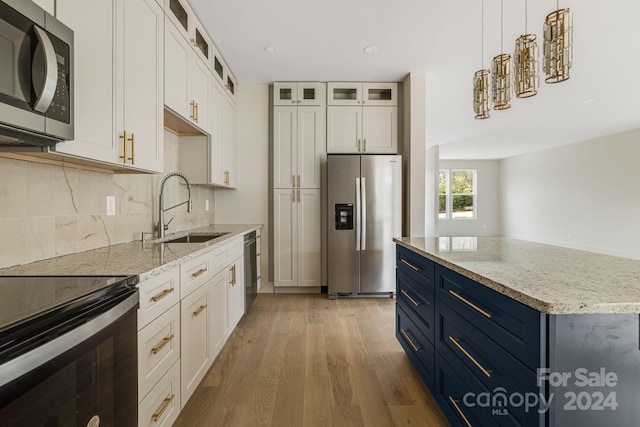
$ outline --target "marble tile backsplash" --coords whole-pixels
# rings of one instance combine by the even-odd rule
[[[12,266],[140,239],[141,233],[153,231],[157,217],[159,185],[163,174],[109,174],[0,158],[0,268]],[[214,189],[202,186],[192,186],[193,211],[187,214],[185,205],[164,214],[167,221],[174,216],[168,232],[173,232],[206,225],[214,223]],[[178,171],[179,162],[178,137],[165,131],[164,172]],[[187,189],[178,178],[170,178],[165,185],[165,206],[171,206],[187,199]],[[106,196],[116,196],[116,216],[106,216]],[[205,200],[209,200],[210,210],[205,212]]]

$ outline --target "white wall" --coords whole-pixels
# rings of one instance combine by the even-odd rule
[[[269,242],[270,238],[268,229],[269,211],[269,85],[238,85],[236,94],[237,100],[237,150],[236,154],[237,164],[237,190],[221,189],[216,189],[215,217],[216,223],[221,224],[245,223],[250,224],[264,224],[261,233],[261,273],[263,286],[269,276]]]
[[[500,176],[499,160],[444,160],[440,159],[440,169],[477,169],[477,180],[476,219],[439,219],[439,236],[495,236],[500,234],[500,210],[499,206]]]
[[[640,129],[530,154],[500,160],[500,181],[502,232],[506,236],[633,258],[640,259],[640,175],[637,170],[640,157]]]

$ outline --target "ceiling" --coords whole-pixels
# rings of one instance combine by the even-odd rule
[[[426,110],[427,144],[439,146],[442,159],[497,159],[571,143],[640,127],[640,27],[637,23],[640,7],[639,0],[562,0],[559,6],[571,8],[574,16],[574,55],[570,80],[559,84],[545,84],[542,77],[538,95],[527,99],[512,98],[512,109],[491,112],[489,120],[475,120],[472,108],[472,79],[474,72],[482,67],[489,68],[492,57],[500,53],[500,0],[484,0],[484,52],[482,56],[481,0],[329,0],[319,1],[297,0],[188,0],[240,83],[270,83],[274,81],[402,81],[409,72],[425,72],[427,85]],[[504,5],[504,52],[512,53],[515,39],[525,31],[525,0],[505,0]],[[556,1],[544,0],[528,2],[528,32],[537,34],[541,53],[542,24],[546,15],[556,9]],[[368,54],[363,51],[368,45],[377,47],[377,53]],[[265,52],[265,46],[277,46],[277,53]]]

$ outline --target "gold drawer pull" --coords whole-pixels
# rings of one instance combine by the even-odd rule
[[[419,271],[420,269],[420,268],[415,266],[407,261],[408,260],[402,259],[401,258],[401,262],[409,267],[415,271]]]
[[[474,309],[486,317],[490,319],[492,318],[492,313],[482,309],[462,296],[457,292],[449,289],[449,293],[461,301]]]
[[[166,345],[174,339],[174,335],[173,334],[168,337],[165,337],[162,342],[157,346],[152,348],[152,352],[154,355],[161,351]]]
[[[456,410],[461,417],[464,421],[466,423],[467,427],[473,427],[462,411],[460,407],[458,406],[459,400],[454,399],[452,396],[448,396],[448,397],[450,401],[454,406]]]
[[[418,352],[420,348],[415,345],[404,329],[400,329],[401,334],[402,334],[409,343],[415,352]]]
[[[415,300],[403,289],[402,288],[401,292],[406,298],[410,300],[413,305],[417,307],[421,304],[419,303]]]
[[[150,298],[154,302],[156,302],[164,298],[170,294],[173,293],[174,289],[172,288],[168,289],[163,290],[160,294],[159,294]]]
[[[489,378],[492,376],[492,371],[488,370],[481,365],[459,342],[455,337],[449,336],[450,341],[470,360]]]
[[[201,305],[197,311],[193,312],[193,316],[197,316],[203,312],[207,307],[207,304],[203,305]]]
[[[208,271],[206,270],[208,269],[205,268],[201,269],[191,275],[192,278],[196,278]]]
[[[158,422],[158,421],[169,406],[174,399],[175,398],[175,394],[173,394],[169,397],[164,399],[162,407],[161,407],[159,412],[152,415],[152,419],[154,422]]]

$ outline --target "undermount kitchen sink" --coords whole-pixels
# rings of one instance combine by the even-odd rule
[[[204,232],[200,233],[190,233],[176,237],[162,240],[162,243],[200,243],[209,241],[225,235],[229,234],[229,232],[215,232],[209,233]]]

